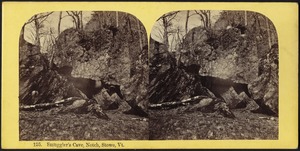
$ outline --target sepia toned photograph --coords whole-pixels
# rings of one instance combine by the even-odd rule
[[[55,12],[46,12],[33,15],[22,27],[19,38],[19,141],[48,140],[143,140],[149,138],[147,104],[148,106],[148,42],[146,30],[138,18],[128,13],[115,11],[59,11]]]
[[[2,6],[1,52],[2,56],[1,111],[1,149],[149,149],[235,149],[250,148],[273,149],[293,149],[298,147],[298,73],[299,6],[293,2],[280,3],[256,2],[139,2],[17,2],[3,1]]]
[[[262,14],[250,11],[208,10],[187,10],[185,11],[175,11],[167,13],[158,18],[151,32],[149,51],[149,88],[148,92],[149,102],[149,140],[155,140],[268,140],[278,140],[278,40],[276,30],[271,20]]]

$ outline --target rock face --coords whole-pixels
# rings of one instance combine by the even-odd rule
[[[158,103],[174,101],[178,101],[196,96],[201,95],[211,96],[209,90],[202,86],[201,83],[200,77],[186,72],[184,67],[180,67],[176,66],[176,59],[167,51],[162,47],[155,49],[150,49],[150,56],[152,56],[150,59],[150,74],[149,97],[149,103]]]
[[[101,30],[94,33],[98,33],[105,34],[106,38],[104,39],[99,39],[99,37],[93,37],[83,31],[79,31],[75,29],[68,29],[62,32],[58,38],[57,46],[58,50],[57,51],[54,59],[54,63],[59,67],[69,66],[73,67],[72,76],[75,77],[82,77],[94,79],[105,79],[112,82],[117,83],[125,83],[127,78],[129,80],[130,71],[129,47],[124,45],[117,49],[113,47],[112,42],[113,41],[112,34],[108,31],[105,32]],[[97,45],[102,44],[101,47]]]
[[[149,102],[152,103],[158,103],[172,101],[178,101],[199,95],[203,95],[210,96],[211,92],[207,89],[201,85],[200,79],[195,76],[187,74],[184,70],[180,69],[170,69],[165,72],[157,75],[157,78],[150,83],[149,96]]]
[[[25,81],[20,87],[20,94],[19,98],[21,104],[33,104],[44,103],[53,102],[60,99],[73,96],[82,97],[78,91],[79,90],[75,88],[73,84],[69,83],[66,79],[62,77],[54,71],[48,70],[42,70],[42,71]]]
[[[236,28],[232,28],[219,32],[207,30],[201,27],[197,27],[188,32],[184,40],[183,45],[183,50],[190,50],[185,53],[181,53],[181,61],[186,65],[194,64],[198,64],[201,66],[199,72],[200,75],[207,76],[217,77],[225,79],[230,79],[240,83],[249,83],[254,80],[257,76],[258,70],[258,63],[257,50],[254,44],[248,40],[242,35],[240,30]]]
[[[76,89],[73,84],[69,83],[67,79],[59,75],[57,71],[52,70],[49,66],[49,62],[44,55],[40,53],[38,47],[26,42],[23,46],[20,46],[20,77],[19,100],[21,104],[25,104],[30,105],[34,104],[41,103],[53,102],[59,99],[72,96],[81,96]]]
[[[278,93],[278,70],[279,72],[278,65],[278,46],[274,45],[271,50],[269,54],[268,52],[267,58],[262,61],[265,62],[265,63],[263,67],[263,74],[262,74],[253,82],[249,86],[250,93],[251,93],[253,98],[264,112],[268,114],[274,115],[278,115],[278,98],[279,100]]]

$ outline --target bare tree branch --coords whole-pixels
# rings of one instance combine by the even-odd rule
[[[83,28],[82,17],[82,13],[81,15],[82,11],[77,11],[79,12],[75,11],[66,11],[67,14],[71,17],[72,17],[73,21],[75,25],[76,29],[82,29]]]
[[[163,18],[171,16],[178,13],[179,12],[181,11],[176,11],[174,12],[170,12],[172,13],[165,14],[159,18],[158,17],[157,21]]]
[[[75,27],[77,25],[76,20],[76,18],[71,14],[67,11],[66,12],[69,16],[73,18],[73,22],[75,23]]]
[[[37,19],[38,20],[39,19],[46,18],[54,12],[50,12],[44,15],[42,15],[40,16],[35,18],[34,16],[29,19],[25,24],[26,25],[31,23],[35,20]]]
[[[199,12],[195,10],[194,12],[200,16],[201,18],[201,20],[203,24],[204,28],[210,28],[211,24],[210,15],[210,11],[209,10],[205,11],[206,10],[200,10]]]
[[[167,19],[168,24],[169,23],[176,17],[177,13],[174,13],[172,17]]]

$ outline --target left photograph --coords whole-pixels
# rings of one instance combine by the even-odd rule
[[[146,31],[142,23],[134,16],[128,13],[115,11],[60,11],[56,12],[45,12],[33,15],[22,27],[19,40],[19,141],[36,140],[144,140],[149,138],[147,101],[148,75],[148,43]]]

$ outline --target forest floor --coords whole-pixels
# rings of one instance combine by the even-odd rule
[[[79,114],[69,113],[63,114],[58,112],[61,108],[53,108],[49,110],[39,111],[20,111],[19,129],[20,135],[20,140],[143,140],[149,138],[148,132],[148,119],[132,115],[125,114],[119,111],[114,110],[106,111],[106,114],[109,116],[110,120],[100,119],[90,114]]]
[[[224,117],[220,114],[214,113],[186,112],[184,106],[168,110],[150,110],[150,116],[149,120],[138,116],[125,114],[116,110],[105,111],[110,118],[109,120],[100,119],[90,114],[80,114],[68,113],[64,114],[58,113],[59,108],[55,108],[43,111],[20,111],[19,129],[20,131],[20,140],[149,140],[180,140],[211,139],[216,140],[227,139],[269,139],[274,140],[278,139],[278,117],[274,117],[262,114],[254,113],[240,109],[232,110],[236,117],[233,119]]]
[[[222,115],[215,113],[187,112],[185,111],[185,107],[183,106],[175,109],[165,110],[150,110],[149,127],[150,132],[149,134],[150,140],[185,140],[208,139],[217,140],[240,139],[267,139],[274,140],[278,139],[278,117],[274,117],[262,114],[257,113],[253,113],[249,111],[238,109],[232,110],[236,117],[234,119],[223,117]]]

